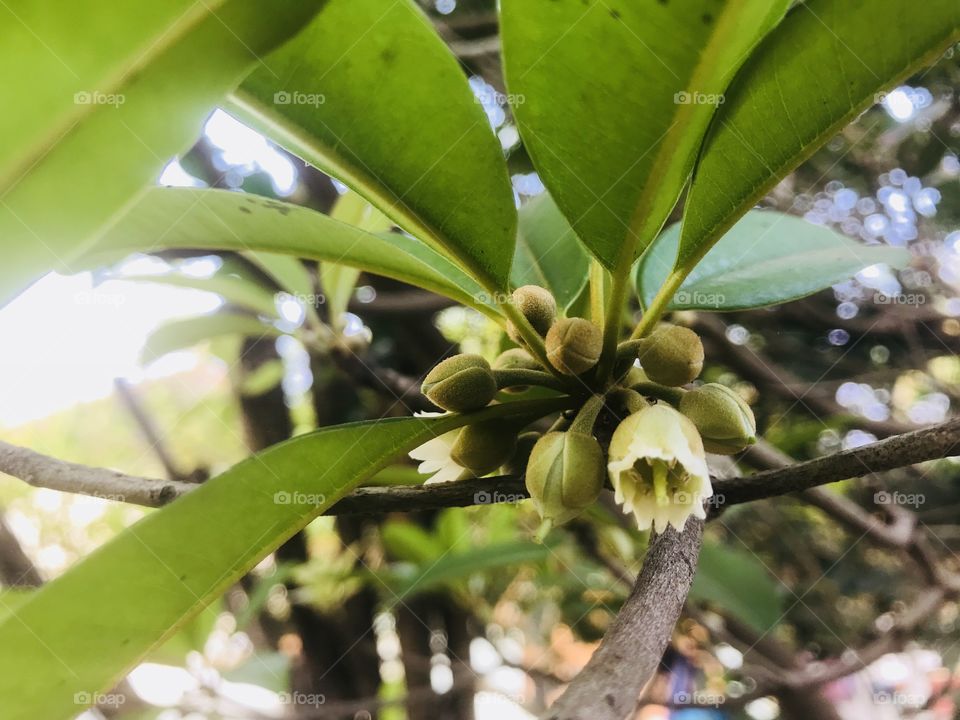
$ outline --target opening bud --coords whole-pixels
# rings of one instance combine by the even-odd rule
[[[670,325],[662,325],[640,341],[637,354],[644,372],[651,381],[662,385],[675,387],[687,384],[697,378],[702,370],[704,359],[704,351],[702,343],[698,335],[688,328]]]
[[[557,306],[555,298],[548,290],[536,285],[526,285],[518,288],[512,293],[512,303],[529,322],[534,329],[539,335],[544,336],[556,319],[557,313]],[[507,331],[512,340],[520,344],[524,344],[522,339],[515,326],[508,322]]]
[[[679,404],[679,410],[695,424],[702,438],[705,449],[709,452],[728,455],[737,453],[756,441],[756,421],[750,406],[732,389],[716,383],[709,383],[685,393]]]
[[[634,514],[639,528],[663,531],[669,524],[682,531],[689,515],[704,518],[703,500],[713,494],[701,439],[694,423],[668,405],[661,403],[643,409],[624,419],[614,432],[609,448],[608,470],[615,493],[615,500],[623,506],[623,510]]]
[[[422,385],[422,392],[433,403],[446,410],[454,412],[467,412],[485,407],[494,397],[497,391],[496,383],[489,364],[482,356],[471,354],[460,354],[442,361],[427,374]]]
[[[567,375],[579,375],[593,368],[598,361],[602,350],[603,339],[601,330],[590,321],[580,318],[565,318],[557,321],[550,329],[546,337],[546,349],[549,362],[559,371]]]
[[[465,426],[460,432],[451,449],[450,456],[454,462],[470,471],[473,475],[480,477],[495,471],[512,457],[516,446],[517,436],[516,429],[509,424],[496,421],[488,421]]]
[[[579,515],[598,498],[604,484],[604,461],[603,452],[596,438],[583,433],[554,431],[546,434],[537,441],[530,455],[525,476],[526,486],[541,517],[556,526],[564,523]]]

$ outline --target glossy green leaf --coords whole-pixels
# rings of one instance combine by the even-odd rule
[[[149,336],[142,352],[143,362],[150,362],[168,353],[185,349],[207,340],[228,335],[243,335],[255,338],[268,337],[279,337],[282,333],[276,327],[251,315],[227,313],[214,313],[167,322],[159,327]]]
[[[218,190],[157,188],[149,191],[132,210],[113,226],[98,246],[99,255],[113,260],[124,253],[176,248],[270,252],[347,265],[416,285],[495,315],[495,311],[483,302],[488,295],[456,265],[415,239],[397,233],[374,235],[332,219],[310,209],[252,195]],[[90,256],[89,262],[95,261],[99,256]]]
[[[545,193],[526,203],[520,210],[517,243],[511,274],[511,282],[516,286],[532,284],[544,287],[552,292],[561,308],[568,309],[583,289],[588,279],[589,259],[575,233],[550,196]]]
[[[328,316],[336,328],[341,329],[343,315],[346,311],[360,273],[360,269],[331,262],[323,262],[320,266],[321,282],[328,310]],[[358,193],[348,192],[339,198],[330,213],[330,217],[374,234],[388,232],[394,225],[389,219],[367,202]]]
[[[501,13],[505,72],[523,140],[547,188],[586,246],[610,270],[626,271],[637,255],[655,238],[681,193],[710,120],[737,68],[762,36],[783,16],[790,0],[672,0],[665,2],[622,0],[503,0]]]
[[[721,311],[747,309],[783,303],[806,296],[847,280],[870,265],[885,263],[896,268],[907,267],[911,256],[906,249],[880,245],[865,245],[824,226],[816,225],[797,217],[769,211],[753,211],[742,218],[700,261],[675,294],[667,308],[675,310],[698,309]],[[676,257],[681,226],[677,224],[667,229],[638,263],[636,271],[637,290],[642,304],[648,306],[670,272]]]
[[[163,0],[145,9],[136,4],[123,8],[105,0],[44,3],[14,0],[0,8],[0,55],[7,80],[0,95],[5,110],[0,133],[0,232],[6,253],[0,271],[0,305],[48,270],[71,271],[74,258],[96,238],[98,232],[156,178],[167,161],[196,137],[207,114],[269,52],[298,31],[322,5],[321,0],[282,0],[266,9],[258,0],[221,0],[210,5]]]
[[[879,98],[878,94],[932,61],[960,36],[960,4],[954,0],[930,0],[920,3],[903,0],[811,0],[798,4],[752,55],[727,92],[727,101],[720,109],[687,196],[678,263],[691,264],[783,178]]]
[[[0,623],[0,688],[4,720],[59,720],[73,717],[83,709],[74,702],[77,694],[105,691],[150,650],[169,637],[278,546],[359,483],[402,454],[433,437],[475,419],[494,419],[533,411],[530,405],[495,406],[471,416],[391,419],[335,427],[290,439],[242,462],[159,511],[151,513],[11,610],[12,614]],[[543,413],[558,408],[555,403],[537,406]]]
[[[701,550],[697,572],[689,595],[690,599],[716,606],[732,614],[762,633],[769,631],[778,623],[783,614],[781,598],[777,583],[757,556],[743,549],[725,546],[715,542],[705,541]]]
[[[312,24],[296,40],[268,58],[272,72],[255,71],[236,94],[233,111],[299,156],[343,181],[413,235],[457,259],[480,280],[501,290],[506,285],[515,239],[516,215],[512,192],[500,146],[479,103],[475,101],[460,66],[413,0],[329,0]]]

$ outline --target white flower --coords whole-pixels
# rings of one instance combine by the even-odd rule
[[[409,455],[412,459],[422,461],[418,467],[418,472],[433,476],[425,480],[425,484],[451,482],[473,476],[468,470],[454,461],[451,457],[451,450],[461,430],[457,429],[438,436],[411,451]]]
[[[702,501],[713,494],[702,441],[692,422],[667,404],[657,404],[643,409],[627,417],[614,432],[609,449],[608,469],[616,501],[623,505],[624,513],[633,512],[640,530],[651,529],[662,532],[669,524],[681,531],[689,515],[706,518]]]

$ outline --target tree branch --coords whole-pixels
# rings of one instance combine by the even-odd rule
[[[742,503],[804,490],[837,481],[885,471],[926,461],[948,457],[960,450],[960,418],[939,425],[914,431],[849,450],[780,468],[718,482],[715,489],[718,495],[723,497],[723,506]]]
[[[850,450],[741,477],[714,480],[718,507],[723,507],[805,490],[826,484],[949,456],[960,449],[960,418],[939,425],[915,431]],[[0,441],[0,471],[21,479],[33,486],[101,497],[158,508],[194,488],[194,484],[136,477],[109,470],[65,462]],[[522,477],[501,476],[426,486],[402,486],[361,488],[352,492],[326,511],[328,515],[359,514],[379,514],[520,501],[529,497]],[[751,449],[752,453],[772,453],[769,449]]]
[[[0,441],[0,472],[19,478],[30,485],[153,507],[161,506],[196,487],[196,485],[177,481],[140,478],[101,468],[96,468],[55,459],[30,450]]]
[[[681,534],[670,528],[662,534],[654,537],[634,588],[600,645],[586,666],[571,683],[562,696],[541,717],[553,720],[623,720],[634,713],[641,690],[658,666],[684,604],[695,574],[703,530],[703,521],[691,518]]]

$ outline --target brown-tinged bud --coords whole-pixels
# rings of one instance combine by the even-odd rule
[[[527,466],[525,480],[527,489],[541,517],[555,526],[562,524],[577,516],[596,501],[603,487],[605,470],[603,451],[596,439],[589,435],[576,432],[554,432],[548,433],[539,439],[532,450]]]
[[[514,453],[517,437],[516,429],[509,424],[498,421],[487,421],[466,426],[460,432],[451,449],[450,456],[452,460],[478,477],[491,473],[509,460]]]
[[[559,320],[550,328],[546,338],[546,348],[548,360],[560,372],[569,375],[579,375],[591,369],[598,362],[602,349],[603,339],[601,330],[590,321],[580,318],[565,318]]]
[[[549,329],[556,319],[557,313],[557,306],[555,298],[548,290],[536,285],[527,285],[517,288],[512,295],[512,302],[540,336],[545,336]],[[507,329],[508,336],[519,344],[525,344],[522,338],[514,325],[508,321]]]
[[[644,371],[651,381],[666,386],[677,387],[691,382],[698,377],[703,368],[704,350],[699,336],[688,328],[670,325],[662,325],[639,343],[638,356]]]
[[[494,397],[497,391],[496,383],[489,364],[482,356],[471,354],[460,354],[442,361],[427,374],[422,385],[422,392],[432,402],[443,409],[455,412],[467,412],[485,407]]]
[[[701,436],[705,449],[709,452],[727,455],[734,454],[756,442],[756,421],[750,406],[732,389],[716,383],[709,383],[688,392],[680,399],[679,410],[693,422]]]

